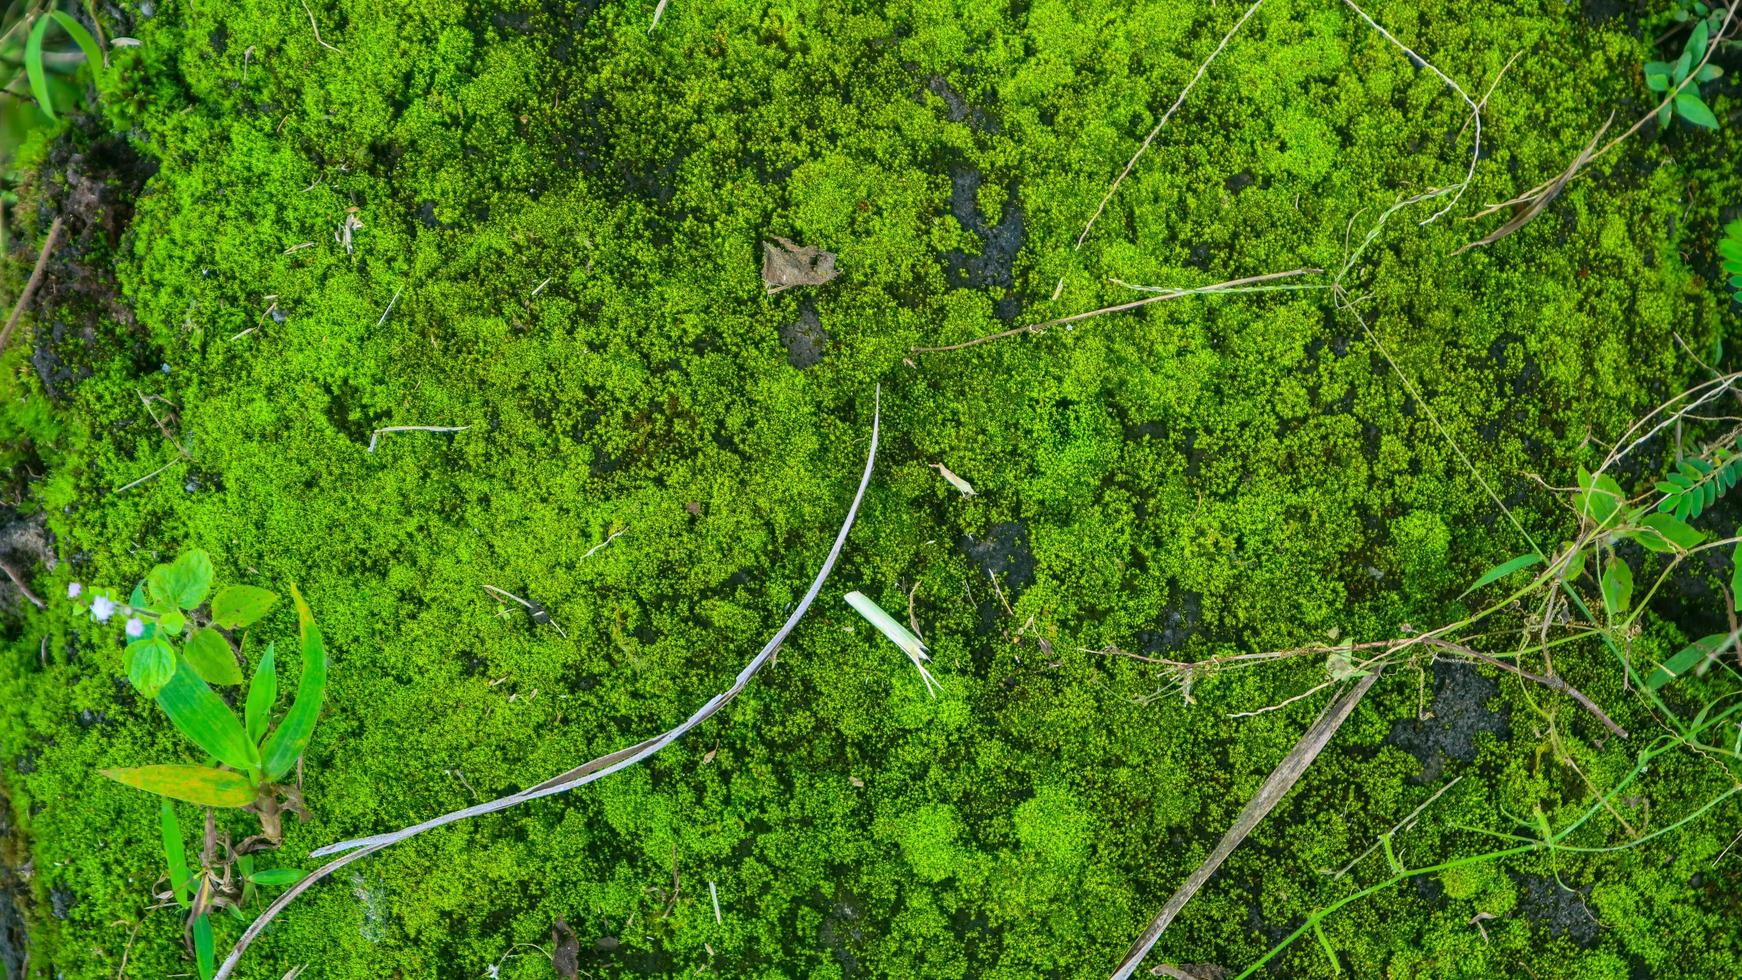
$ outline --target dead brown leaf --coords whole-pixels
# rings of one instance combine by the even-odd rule
[[[776,236],[773,242],[764,242],[764,259],[762,274],[768,296],[795,286],[820,285],[829,282],[839,274],[835,266],[836,254],[813,246],[800,246],[786,239]]]
[[[553,951],[552,962],[557,976],[569,980],[579,977],[579,965],[580,945],[576,934],[560,915],[555,921],[552,931]]]

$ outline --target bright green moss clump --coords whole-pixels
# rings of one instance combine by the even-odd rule
[[[882,384],[883,450],[836,576],[779,657],[730,708],[650,763],[568,795],[434,832],[356,864],[301,898],[248,954],[244,976],[273,976],[315,958],[322,977],[549,976],[520,943],[546,943],[558,915],[574,926],[593,976],[1102,977],[1311,720],[1323,697],[1244,719],[1323,680],[1322,664],[1296,663],[1207,677],[1182,698],[1156,668],[1097,649],[1187,659],[1425,628],[1469,611],[1456,595],[1484,569],[1522,550],[1471,467],[1539,539],[1560,541],[1570,521],[1534,478],[1565,485],[1641,412],[1701,373],[1673,339],[1703,353],[1738,324],[1707,257],[1721,217],[1742,200],[1738,131],[1645,130],[1505,242],[1452,256],[1494,224],[1463,219],[1560,171],[1614,108],[1618,127],[1646,109],[1641,31],[1597,2],[1385,3],[1371,13],[1487,105],[1475,181],[1445,218],[1421,206],[1393,216],[1344,280],[1371,334],[1321,290],[1195,298],[940,355],[910,351],[1131,299],[1123,283],[1191,286],[1302,267],[1340,269],[1379,213],[1403,196],[1463,178],[1471,147],[1464,104],[1336,2],[1272,0],[1244,27],[1138,165],[1080,250],[1071,247],[1113,177],[1245,5],[671,3],[651,34],[652,4],[193,2],[109,26],[138,38],[104,104],[155,169],[111,254],[129,322],[102,310],[6,356],[29,395],[4,409],[7,426],[27,427],[59,565],[48,580],[127,583],[184,546],[207,548],[227,581],[303,589],[333,651],[329,704],[302,773],[313,820],[289,826],[281,860],[509,792],[670,727],[727,684],[806,588],[846,510]],[[1244,967],[1314,910],[1381,876],[1378,859],[1333,875],[1455,775],[1464,778],[1397,841],[1411,863],[1484,851],[1536,808],[1563,820],[1628,771],[1630,753],[1573,708],[1498,673],[1476,710],[1507,716],[1433,771],[1386,738],[1431,698],[1437,678],[1398,670],[1382,681],[1298,788],[1167,931],[1156,960]],[[1712,977],[1731,973],[1741,942],[1735,802],[1641,850],[1563,855],[1425,876],[1338,913],[1325,931],[1352,976]],[[113,977],[126,947],[133,976],[188,973],[174,917],[148,908],[161,866],[152,801],[92,778],[96,768],[186,756],[171,730],[114,682],[119,651],[60,609],[10,628],[0,679],[6,793],[30,849],[31,965],[39,976]],[[1664,826],[1728,785],[1717,766],[1677,758],[1615,806],[1642,833]],[[900,617],[910,602],[945,692],[931,700],[910,665],[840,600],[857,588]],[[766,295],[760,243],[778,236],[838,253],[837,280]],[[1603,652],[1556,658],[1557,669],[1632,726],[1642,714]],[[1669,595],[1641,650],[1675,649],[1721,599]],[[40,227],[68,199],[63,160],[47,150],[23,211]],[[1310,938],[1279,959],[1279,976],[1329,976],[1330,962]],[[491,598],[486,583],[541,602],[568,637]],[[783,340],[814,317],[822,357],[801,370]],[[47,423],[42,350],[90,371],[56,386]],[[175,445],[141,408],[141,394],[172,402]],[[1720,117],[1739,106],[1732,80],[1707,92]],[[980,491],[965,499],[929,466],[939,461]],[[373,432],[399,425],[468,426],[448,434]],[[291,636],[282,610],[258,630]]]

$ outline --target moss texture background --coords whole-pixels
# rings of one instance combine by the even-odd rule
[[[1512,529],[1356,323],[1318,292],[1190,299],[944,355],[908,351],[1131,298],[1108,281],[1194,285],[1302,266],[1340,267],[1349,246],[1398,196],[1460,179],[1470,152],[1464,104],[1336,2],[1269,0],[1215,64],[1076,252],[1070,246],[1113,177],[1242,8],[1238,3],[671,3],[652,33],[652,3],[326,2],[297,3],[168,1],[108,12],[140,41],[69,142],[28,149],[41,174],[19,213],[41,227],[76,195],[67,173],[117,151],[92,133],[115,126],[151,172],[135,198],[108,204],[114,235],[85,235],[76,261],[113,270],[117,304],[65,301],[6,362],[22,387],[5,411],[62,562],[42,581],[128,585],[185,546],[208,548],[226,581],[302,587],[335,656],[329,706],[305,767],[312,822],[291,825],[280,859],[502,794],[669,727],[730,681],[813,577],[852,496],[881,383],[884,454],[840,567],[778,660],[726,711],[652,762],[571,794],[421,836],[313,889],[248,954],[245,977],[471,977],[567,917],[592,976],[1102,977],[1311,720],[1323,697],[1254,718],[1229,719],[1318,684],[1322,662],[1224,674],[1160,699],[1153,667],[1088,652],[1106,646],[1191,659],[1351,636],[1380,640],[1469,611],[1455,596],[1482,570],[1521,550]],[[1725,130],[1648,129],[1506,242],[1451,257],[1493,225],[1462,220],[1564,168],[1613,108],[1626,123],[1653,104],[1638,74],[1652,35],[1627,4],[1386,0],[1372,15],[1477,95],[1522,51],[1489,100],[1477,177],[1457,212],[1422,227],[1423,208],[1394,218],[1352,273],[1368,321],[1456,443],[1536,535],[1559,541],[1571,517],[1530,475],[1564,486],[1642,411],[1701,375],[1673,338],[1703,353],[1739,319],[1712,276],[1715,227],[1742,202],[1735,71],[1707,92]],[[1590,786],[1545,748],[1552,733],[1599,787],[1624,773],[1631,757],[1579,711],[1505,677],[1441,666],[1385,677],[1297,789],[1170,929],[1151,961],[1244,965],[1351,883],[1323,873],[1341,867],[1453,777],[1463,777],[1399,844],[1412,862],[1492,847],[1467,827],[1518,831],[1505,815],[1582,810]],[[96,778],[98,767],[189,759],[192,750],[118,679],[119,644],[59,608],[14,618],[0,675],[6,793],[30,859],[31,976],[113,977],[127,946],[131,976],[188,973],[173,912],[147,910],[161,866],[154,800]],[[1742,950],[1742,858],[1714,863],[1742,819],[1734,802],[1670,839],[1627,853],[1522,861],[1422,879],[1330,919],[1327,934],[1352,976],[1633,978],[1728,976]],[[929,701],[913,669],[840,600],[852,588],[897,611],[913,603],[946,693]],[[1629,818],[1656,828],[1729,784],[1719,767],[1682,760],[1627,801]],[[764,296],[758,243],[777,235],[839,253],[835,282]],[[1443,716],[1469,711],[1467,749],[1412,757],[1409,721],[1444,690]],[[1556,665],[1627,725],[1645,717],[1596,650]],[[1670,594],[1641,649],[1672,648],[1722,609]],[[828,336],[817,364],[795,368],[781,335],[809,312]],[[570,639],[500,609],[485,582],[543,602]],[[1329,976],[1329,961],[1310,939],[1281,958],[1277,976]],[[170,400],[186,461],[141,408],[141,392]],[[386,425],[468,425],[456,435],[370,434]],[[503,962],[502,977],[550,976],[535,954]],[[927,465],[941,460],[981,492],[964,500]],[[362,222],[349,255],[334,236],[349,210]]]

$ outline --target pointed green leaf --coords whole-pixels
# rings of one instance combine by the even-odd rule
[[[1653,691],[1660,689],[1672,680],[1696,668],[1709,657],[1722,650],[1731,639],[1730,634],[1714,634],[1695,641],[1664,662],[1646,678],[1646,686]]]
[[[292,868],[272,868],[258,871],[247,875],[247,880],[258,885],[270,887],[280,887],[292,885],[301,880],[305,876],[302,871]]]
[[[319,628],[299,591],[292,584],[291,593],[298,614],[302,644],[303,667],[296,696],[288,713],[264,743],[263,756],[266,779],[275,780],[289,772],[308,745],[319,717],[327,679],[327,660]]]
[[[248,691],[245,709],[245,726],[249,740],[258,744],[266,733],[272,709],[277,697],[277,683],[275,669],[275,645],[269,644],[256,669]]]
[[[25,51],[25,68],[32,94],[41,110],[52,120],[56,119],[44,64],[43,39],[51,19],[39,16],[28,35]]]
[[[1566,581],[1573,581],[1579,578],[1583,573],[1589,553],[1587,549],[1582,549],[1571,556],[1566,565],[1564,575]],[[1565,543],[1563,547],[1570,546],[1570,543]]]
[[[244,679],[230,644],[217,630],[208,628],[197,631],[188,640],[184,648],[184,656],[199,676],[209,684],[228,685],[240,685]]]
[[[1541,556],[1536,554],[1528,554],[1515,557],[1490,569],[1477,579],[1460,597],[1467,595],[1512,573],[1531,566],[1541,561]]]
[[[213,933],[208,915],[203,913],[193,921],[192,931],[195,949],[196,960],[201,980],[213,980],[216,973]]]
[[[106,63],[101,50],[92,36],[81,23],[62,11],[54,10],[48,14],[72,39],[82,51],[93,75]]]
[[[213,625],[228,629],[242,628],[251,625],[267,613],[277,601],[277,594],[265,589],[245,585],[228,587],[219,591],[213,600],[211,608]]]
[[[1674,103],[1677,111],[1684,119],[1695,125],[1714,130],[1719,129],[1719,123],[1715,115],[1697,94],[1689,90],[1684,90],[1676,96]]]
[[[1706,51],[1709,38],[1709,28],[1705,21],[1701,20],[1695,26],[1691,32],[1684,51],[1684,57],[1691,62],[1702,58]]]
[[[177,904],[186,909],[191,903],[190,883],[192,876],[187,860],[185,845],[172,802],[167,797],[161,801],[160,829],[169,871],[169,877]]]
[[[1685,552],[1697,546],[1704,538],[1704,534],[1670,514],[1652,513],[1640,520],[1642,527],[1632,535],[1642,546],[1660,553]]]
[[[125,650],[128,678],[136,690],[148,697],[155,697],[174,675],[176,668],[175,650],[161,637],[153,636],[131,642]]]
[[[129,786],[159,795],[203,806],[228,807],[243,807],[255,799],[254,789],[243,774],[210,767],[174,764],[100,770],[103,776]]]
[[[1630,608],[1633,588],[1633,582],[1630,567],[1619,558],[1611,557],[1601,578],[1600,585],[1605,607],[1612,617],[1622,615]]]
[[[253,742],[249,741],[242,725],[220,697],[183,661],[170,680],[158,693],[157,702],[178,730],[213,757],[235,769],[247,772],[258,769],[261,763],[260,753]]]
[[[1733,551],[1732,556],[1733,569],[1731,579],[1731,588],[1733,608],[1735,611],[1742,612],[1742,542],[1739,542]]]

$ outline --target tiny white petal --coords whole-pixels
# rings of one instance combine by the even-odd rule
[[[128,636],[136,638],[142,636],[144,629],[144,622],[138,617],[130,617],[125,626],[125,631]]]
[[[76,598],[82,593],[82,584],[77,582],[70,582],[67,588],[67,596],[69,599]]]

